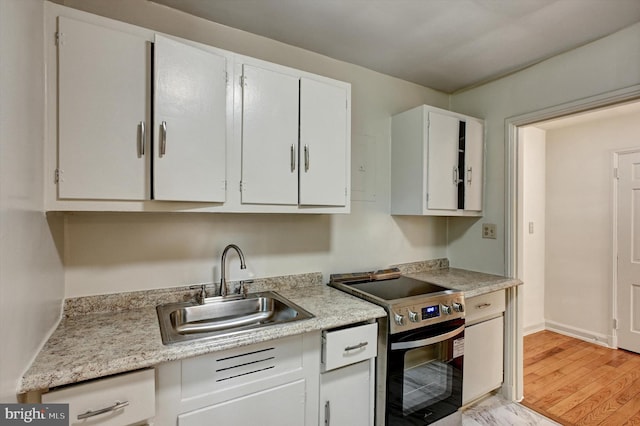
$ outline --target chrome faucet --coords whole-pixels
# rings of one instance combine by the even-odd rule
[[[240,258],[240,269],[246,269],[246,266],[244,256],[241,250],[238,246],[234,244],[229,244],[231,245],[227,245],[223,251],[221,261],[221,271],[220,292],[220,296],[226,296],[227,292],[226,285],[226,274],[225,270],[226,256],[228,250],[232,248],[236,250]]]

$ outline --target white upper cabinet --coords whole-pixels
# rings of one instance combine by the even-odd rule
[[[350,213],[350,180],[351,86],[347,83],[253,58],[51,3],[45,2],[45,33],[52,37],[46,48],[47,125],[45,151],[45,209],[56,211],[161,211],[283,213]]]
[[[397,215],[482,216],[483,184],[484,127],[482,120],[429,106],[423,105],[392,117],[391,202],[391,213]]]
[[[242,113],[242,203],[298,205],[298,122],[299,100],[299,81],[297,77],[274,71],[244,64],[243,68],[242,85],[243,106]]]
[[[429,209],[435,209],[458,210],[458,144],[459,122],[457,118],[429,111],[427,125],[428,138],[427,153],[428,162],[427,169],[427,182],[428,194],[427,205]]]
[[[348,141],[349,137],[348,133],[347,119],[348,93],[346,88],[302,77],[300,81],[300,178],[299,199],[300,205],[337,206],[344,206],[346,202],[347,175]]]
[[[226,160],[225,156],[227,116],[226,112],[227,64],[226,58],[156,34],[154,46],[155,71],[154,98],[154,142],[153,198],[157,200],[179,201],[225,202]]]
[[[153,68],[151,64],[151,43],[142,37],[71,19],[59,17],[59,197],[65,199],[193,201],[198,202],[225,202],[227,105],[226,58],[156,34],[153,45]],[[151,85],[152,77],[154,82],[153,99],[154,118],[150,121]],[[153,147],[149,142],[153,134]]]
[[[241,196],[242,204],[280,205],[341,208],[344,213],[348,204],[350,132],[349,85],[324,79],[311,79],[294,70],[277,67],[259,66],[244,63],[242,67],[242,165]]]
[[[58,20],[58,171],[59,175],[58,196],[64,199],[142,200],[150,198],[150,160],[149,143],[151,76],[151,44],[145,38],[60,16]]]

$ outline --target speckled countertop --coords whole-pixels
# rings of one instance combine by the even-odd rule
[[[503,276],[496,275],[460,269],[454,268],[450,268],[447,259],[439,259],[434,261],[419,262],[396,265],[404,275],[417,279],[430,282],[444,287],[463,291],[465,299],[512,287],[523,284],[520,280]]]
[[[322,273],[314,273],[256,280],[247,287],[250,292],[273,290],[312,313],[316,317],[306,320],[273,326],[229,336],[169,345],[162,344],[155,305],[192,299],[200,292],[198,287],[186,287],[86,297],[65,300],[63,318],[23,377],[18,393],[41,390],[153,366],[165,362],[182,359],[297,334],[333,328],[386,316],[384,309],[322,284]],[[446,287],[464,291],[467,298],[519,285],[521,281],[501,276],[450,268],[447,258],[396,265],[403,274]],[[211,285],[207,287],[210,294],[214,290]]]
[[[74,299],[65,302],[63,318],[22,379],[18,393],[44,389],[152,366],[166,362],[233,348],[287,336],[337,327],[385,316],[386,312],[381,308],[322,284],[322,274],[306,274],[302,276],[291,276],[279,281],[259,280],[249,288],[249,292],[271,289],[315,315],[312,319],[272,326],[231,336],[167,345],[162,344],[155,306],[159,300],[163,303],[191,297],[198,290],[184,291],[178,296],[176,291],[161,290],[153,293],[156,297],[146,298],[142,295],[148,292],[139,292]]]

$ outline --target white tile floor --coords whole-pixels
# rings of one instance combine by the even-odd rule
[[[463,411],[462,426],[505,426],[528,425],[555,426],[559,424],[517,403],[506,400],[498,395],[494,395],[478,403]]]

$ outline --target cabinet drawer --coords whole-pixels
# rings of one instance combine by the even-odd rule
[[[466,311],[465,317],[467,326],[472,323],[498,315],[505,311],[505,291],[503,290],[498,291],[467,299],[465,303]]]
[[[322,363],[323,371],[327,371],[375,357],[377,354],[377,323],[374,323],[340,330],[323,332],[323,342]]]
[[[118,426],[134,424],[155,417],[155,384],[154,369],[125,374],[59,389],[42,395],[42,403],[69,403],[69,425],[83,425]],[[83,419],[83,415],[91,414],[116,405],[128,403],[128,405],[99,414],[95,414]]]

